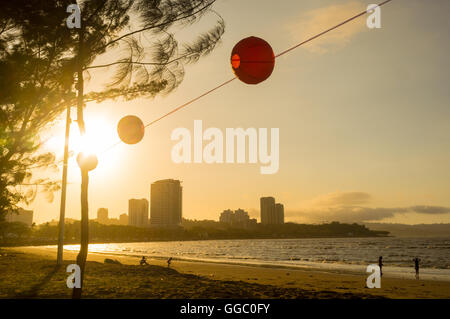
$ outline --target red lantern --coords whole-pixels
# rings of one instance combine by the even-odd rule
[[[137,117],[132,115],[128,115],[121,119],[118,124],[117,130],[120,138],[124,143],[129,144],[135,144],[141,141],[144,135],[145,129],[143,122]]]
[[[81,151],[77,156],[76,160],[79,167],[83,170],[90,171],[96,168],[98,164],[98,160],[96,155],[94,154],[85,154]]]
[[[275,58],[274,53],[270,45],[263,39],[255,37],[248,37],[237,43],[233,49],[231,55],[231,63],[233,71],[238,78],[245,83],[250,84],[257,84],[267,79],[272,73],[275,63]]]

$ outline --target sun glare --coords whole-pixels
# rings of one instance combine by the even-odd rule
[[[110,147],[119,141],[118,135],[116,129],[116,125],[109,123],[97,118],[86,119],[86,134],[82,137],[77,126],[73,126],[71,132],[69,149],[76,155],[81,152],[87,155],[89,154],[93,154],[97,155],[99,162],[99,167],[104,167],[111,164],[115,161],[116,156],[105,156],[104,152]]]
[[[70,149],[76,153],[83,152],[88,154],[92,154],[92,153],[97,155],[104,150],[113,144],[118,141],[117,133],[114,125],[108,124],[101,120],[97,119],[93,119],[86,122],[86,134],[82,137],[78,129],[74,129],[72,128],[71,132],[70,141]]]
[[[82,137],[75,122],[71,125],[69,145],[69,151],[74,153],[74,159],[78,153],[82,152],[85,154],[95,154],[99,159],[99,166],[104,167],[105,164],[110,164],[112,158],[116,158],[116,156],[103,156],[104,151],[119,141],[119,138],[114,123],[110,123],[98,118],[89,118],[85,120],[86,122],[86,134]],[[52,137],[45,143],[48,149],[53,152],[59,157],[63,156],[65,123],[60,123],[63,125],[60,125]],[[108,163],[105,162],[107,158]]]

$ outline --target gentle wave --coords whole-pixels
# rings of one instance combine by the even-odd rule
[[[338,271],[344,271],[365,272],[367,265],[377,263],[379,255],[383,256],[383,274],[413,278],[414,270],[413,258],[417,257],[421,258],[421,278],[450,280],[450,239],[429,238],[334,238],[332,239],[281,239],[231,240],[184,241],[132,243],[92,244],[88,247],[90,252],[136,256],[145,256],[157,258],[166,258],[171,257],[175,259],[240,264],[249,264],[269,267],[316,268]],[[66,245],[65,250],[79,250],[79,245]]]

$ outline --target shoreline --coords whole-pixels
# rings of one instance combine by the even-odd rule
[[[336,272],[319,269],[307,268],[297,269],[218,263],[213,263],[201,261],[189,261],[176,259],[172,261],[171,268],[182,274],[198,276],[223,282],[245,282],[251,284],[271,285],[284,288],[306,289],[316,292],[330,291],[337,294],[353,293],[358,294],[368,294],[374,297],[401,298],[450,298],[450,285],[449,281],[404,279],[387,276],[383,276],[380,289],[371,289],[365,288],[365,282],[368,274],[360,273]],[[89,253],[87,261],[103,263],[105,258],[109,258],[117,260],[124,265],[138,265],[140,257],[102,253]],[[31,254],[43,258],[56,260],[56,250],[51,248],[35,247],[6,248],[4,251],[19,251],[26,254]],[[147,262],[152,265],[163,267],[167,266],[165,259],[148,257]],[[64,260],[75,260],[77,252],[64,250]]]
[[[302,261],[298,260],[292,261],[284,260],[270,261],[266,260],[250,259],[246,260],[242,259],[201,258],[167,255],[168,256],[152,255],[144,253],[131,253],[107,251],[106,252],[94,251],[90,251],[90,253],[108,256],[119,256],[140,258],[144,255],[148,258],[166,261],[168,257],[172,257],[174,261],[193,262],[243,266],[287,269],[290,270],[308,270],[342,274],[366,275],[366,270],[369,263],[322,262],[314,261]],[[415,271],[413,267],[407,267],[392,265],[382,267],[384,277],[403,279],[415,279]],[[420,277],[425,280],[441,281],[450,282],[450,269],[440,268],[421,268]],[[43,246],[30,246],[30,248],[43,249],[47,249],[56,253],[56,246],[50,245],[55,247]],[[79,248],[74,250],[65,248],[63,252],[77,252]],[[65,245],[68,246],[80,246],[79,245]],[[26,248],[24,247],[16,247],[19,248]]]
[[[265,237],[243,238],[209,238],[187,239],[156,239],[145,241],[140,240],[134,241],[133,240],[127,241],[120,240],[118,241],[91,240],[88,244],[107,244],[130,243],[147,243],[170,242],[185,242],[227,240],[279,240],[302,239],[347,239],[370,238],[396,238],[396,236],[388,235],[376,235],[372,236],[320,236],[298,237]],[[12,243],[4,242],[0,243],[0,248],[14,247],[43,246],[57,245],[59,241],[55,240],[51,240],[49,241],[44,241],[30,242],[28,241]],[[80,240],[72,240],[74,241],[66,240],[64,245],[75,245],[79,244]],[[428,238],[427,236],[422,238]]]

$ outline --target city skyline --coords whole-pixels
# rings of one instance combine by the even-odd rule
[[[437,30],[447,29],[448,21],[444,13],[450,4],[441,0],[439,5],[427,7],[422,1],[412,0],[406,8],[395,2],[389,5],[389,10],[382,9],[382,29],[369,30],[362,18],[316,42],[279,59],[270,78],[256,87],[250,87],[236,81],[148,130],[142,142],[135,146],[119,145],[99,158],[99,166],[92,174],[90,182],[90,215],[110,199],[110,215],[116,218],[125,211],[127,198],[147,196],[147,180],[160,180],[167,176],[183,181],[188,191],[184,205],[184,217],[194,219],[211,219],[224,207],[245,207],[253,217],[257,214],[260,197],[271,193],[287,206],[285,217],[287,221],[316,223],[330,220],[392,222],[410,224],[450,222],[450,179],[448,165],[450,161],[448,93],[448,75],[442,72],[449,64],[446,54],[449,44]],[[86,114],[87,128],[95,131],[94,141],[100,150],[117,141],[116,125],[121,117],[130,114],[139,115],[146,123],[232,76],[229,60],[230,51],[238,41],[250,35],[261,36],[271,44],[276,53],[368,6],[364,1],[343,1],[338,4],[327,0],[301,3],[293,1],[273,10],[270,2],[249,0],[241,4],[238,13],[231,2],[219,2],[216,7],[228,24],[220,46],[197,64],[187,67],[184,81],[173,94],[151,100],[120,101],[95,104],[88,103]],[[193,120],[202,120],[205,127],[216,127],[224,130],[229,127],[280,127],[280,167],[276,175],[260,176],[257,164],[173,164],[170,157],[173,143],[170,139],[171,132],[177,127],[192,128]],[[72,158],[69,163],[69,180],[67,204],[67,218],[79,218],[79,171]],[[24,208],[34,210],[38,223],[58,218],[60,193],[55,193],[53,202],[48,204],[44,194],[39,194],[34,202]],[[50,140],[47,146],[61,158],[63,139]],[[64,136],[64,117],[48,133],[49,138],[53,135]],[[71,135],[71,148],[76,150],[78,131],[73,127]],[[93,89],[105,80],[100,76],[86,85]],[[36,177],[40,175],[61,178],[59,172],[37,172]],[[259,6],[266,14],[253,16],[252,6]]]
[[[109,208],[105,207],[101,207],[97,209],[97,217],[90,219],[103,224],[107,224],[129,225],[141,227],[152,226],[152,199],[153,186],[157,186],[153,199],[153,204],[157,207],[153,214],[154,221],[153,226],[163,226],[169,224],[168,217],[171,213],[171,209],[175,208],[176,220],[181,221],[172,223],[173,225],[177,225],[181,224],[182,216],[182,192],[181,181],[170,179],[165,179],[151,183],[150,200],[144,198],[140,199],[132,198],[128,200],[128,213],[123,213],[117,218],[110,218],[109,213]],[[259,216],[251,219],[248,212],[240,208],[233,211],[229,209],[224,210],[219,217],[217,221],[231,224],[235,223],[239,224],[243,222],[257,223],[259,218],[260,223],[262,223],[263,217],[263,212],[262,201],[270,198],[273,202],[273,215],[279,215],[279,217],[270,217],[277,221],[268,223],[284,224],[284,205],[280,203],[275,203],[275,197],[260,197],[261,204]],[[28,211],[20,208],[20,213],[16,219],[21,219],[24,212],[31,212],[31,217],[34,211]],[[179,201],[179,207],[171,207],[170,202],[172,200]],[[161,200],[155,201],[156,197],[166,197],[161,204]],[[161,219],[166,219],[165,223],[158,222]],[[180,199],[172,198],[174,194]],[[11,220],[11,214],[7,215]],[[132,216],[129,220],[130,212]]]

